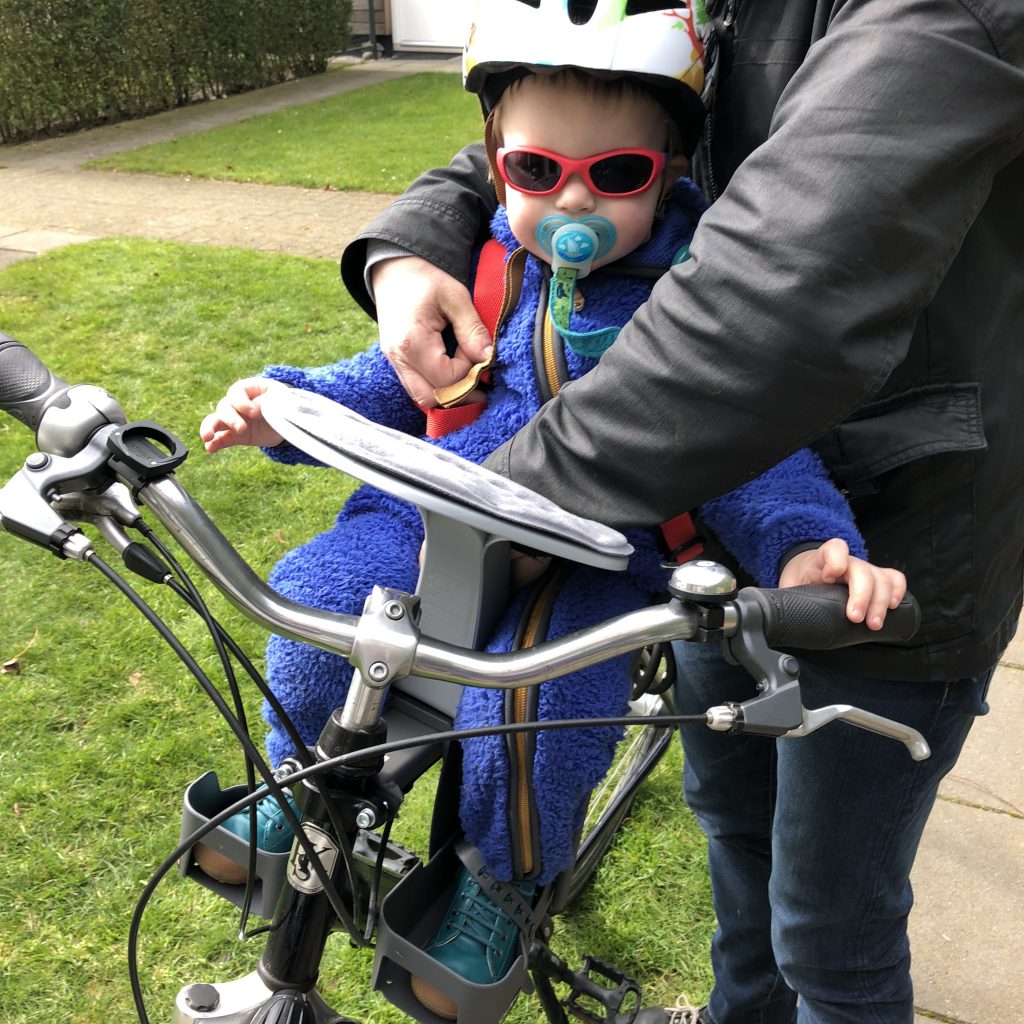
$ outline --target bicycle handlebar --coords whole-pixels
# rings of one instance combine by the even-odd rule
[[[34,431],[40,451],[63,456],[71,456],[78,453],[87,440],[102,426],[126,423],[125,414],[119,403],[103,389],[90,385],[70,385],[54,373],[27,347],[5,334],[0,333],[0,408]]]
[[[424,637],[419,638],[410,671],[417,676],[488,688],[513,688],[536,684],[652,643],[691,638],[697,629],[697,613],[683,603],[671,602],[623,615],[567,636],[518,651],[503,653],[477,652]],[[307,607],[281,597],[257,576],[180,484],[167,477],[146,485],[139,493],[142,499],[207,576],[244,614],[275,632],[345,656],[352,655],[361,618]]]
[[[32,430],[37,428],[47,405],[54,397],[70,387],[65,381],[53,374],[31,350],[7,335],[0,333],[0,407]]]
[[[699,626],[697,613],[689,603],[673,601],[623,615],[531,648],[502,654],[478,652],[421,637],[417,645],[411,670],[414,675],[482,687],[509,688],[533,685],[650,644],[694,637]],[[160,478],[141,489],[140,497],[222,592],[248,616],[277,632],[347,656],[351,655],[359,622],[357,617],[308,608],[280,597],[254,573],[180,484],[171,478]],[[818,585],[783,590],[743,589],[725,610],[725,632],[738,630],[745,609],[756,607],[762,620],[757,627],[769,646],[824,650],[868,642],[900,643],[915,635],[921,612],[910,594],[888,614],[881,630],[870,631],[862,624],[850,623],[845,614],[846,588]]]
[[[282,598],[258,577],[170,472],[184,457],[184,446],[154,424],[127,424],[119,403],[99,388],[64,383],[21,343],[0,334],[0,407],[36,431],[40,450],[57,456],[27,464],[0,493],[0,527],[47,547],[59,555],[84,560],[92,556],[91,543],[53,511],[61,494],[83,489],[100,493],[126,482],[222,592],[248,616],[273,631],[348,657],[368,688],[380,690],[404,674],[480,687],[507,689],[537,684],[651,644],[717,636],[759,681],[760,696],[741,706],[741,714],[711,708],[708,719],[713,728],[738,726],[772,735],[790,734],[801,722],[796,660],[773,648],[823,650],[863,643],[900,643],[913,636],[919,623],[919,607],[909,595],[876,632],[846,619],[846,588],[823,586],[775,590],[745,589],[725,600],[702,601],[676,580],[696,563],[677,568],[669,585],[673,600],[614,618],[564,637],[511,653],[483,653],[416,634],[402,649],[368,612],[359,617],[316,610]],[[151,437],[176,449],[168,456],[148,442]],[[7,515],[13,505],[19,516]]]
[[[850,621],[846,614],[847,588],[826,584],[813,584],[793,588],[777,589],[750,588],[743,593],[759,606],[764,620],[764,637],[768,646],[806,650],[831,650],[866,643],[866,626]],[[915,599],[907,593],[898,607],[889,611],[881,630],[867,635],[869,640],[890,644],[905,642],[915,635],[920,624],[920,609]]]

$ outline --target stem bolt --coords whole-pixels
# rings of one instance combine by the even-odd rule
[[[382,662],[374,662],[368,668],[367,673],[370,679],[379,683],[384,681],[388,678],[389,672],[387,665]]]
[[[220,996],[217,990],[213,985],[205,984],[194,984],[189,986],[185,995],[185,1001],[189,1008],[199,1012],[210,1012],[218,1008]]]

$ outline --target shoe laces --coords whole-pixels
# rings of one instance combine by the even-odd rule
[[[675,1007],[666,1007],[667,1024],[702,1024],[702,1007],[695,1007],[684,994],[676,998]]]
[[[446,924],[447,928],[459,935],[463,935],[477,942],[497,955],[503,954],[510,935],[510,929],[514,933],[517,927],[510,917],[487,896],[474,879],[469,878],[457,907],[453,907]]]

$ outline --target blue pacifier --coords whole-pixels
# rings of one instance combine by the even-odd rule
[[[543,251],[550,256],[553,275],[549,290],[548,307],[551,320],[570,348],[579,355],[597,358],[611,345],[620,331],[617,327],[584,332],[573,331],[570,325],[574,304],[575,285],[577,280],[588,275],[595,260],[610,252],[617,240],[614,225],[604,217],[593,215],[575,219],[560,215],[551,215],[542,220],[536,230],[536,238]]]
[[[564,267],[576,270],[578,279],[588,275],[594,261],[610,252],[616,242],[616,232],[613,224],[603,216],[591,215],[576,219],[561,215],[550,215],[542,220],[536,229],[535,236],[542,250],[552,257],[552,267],[555,272]]]

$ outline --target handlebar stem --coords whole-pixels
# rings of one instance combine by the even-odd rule
[[[355,670],[345,702],[341,723],[344,728],[355,731],[372,728],[379,721],[385,689],[395,680],[407,676],[412,668],[419,639],[419,598],[398,591],[375,586],[364,604],[349,659]]]

